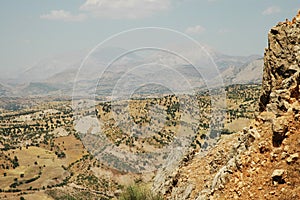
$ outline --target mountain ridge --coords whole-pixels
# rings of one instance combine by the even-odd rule
[[[168,64],[171,67],[162,72],[154,71],[153,68],[145,74],[140,71],[138,75],[142,79],[151,83],[151,77],[160,76],[172,76],[172,73],[168,73],[168,70],[175,70],[185,78],[193,85],[197,87],[206,87],[201,76],[193,66],[189,66],[183,63],[176,58],[163,52],[158,55],[154,52],[150,52],[152,55],[145,57],[136,53],[128,55],[114,63],[116,67],[112,69],[111,73],[106,73],[101,77],[101,71],[109,71],[109,69],[105,69],[105,64],[111,59],[125,52],[125,49],[113,48],[100,49],[93,54],[85,63],[88,67],[81,71],[79,67],[83,58],[79,53],[67,56],[56,57],[42,61],[36,66],[24,72],[16,82],[10,89],[10,94],[14,94],[14,96],[49,95],[46,90],[40,90],[43,88],[52,88],[50,95],[59,95],[63,93],[71,96],[74,84],[80,87],[91,88],[87,90],[85,88],[81,91],[83,96],[88,95],[94,92],[98,81],[102,82],[105,81],[109,83],[106,90],[112,91],[115,85],[108,80],[115,79],[119,79],[119,73],[124,73],[130,75],[131,72],[126,72],[126,68],[133,65],[143,66],[148,63],[156,63],[159,57],[158,67],[160,62]],[[262,62],[259,55],[243,56],[230,56],[211,50],[209,50],[223,78],[225,85],[245,83],[259,83],[262,76]],[[136,79],[134,74],[130,79]],[[169,80],[178,78],[175,76]],[[137,84],[139,81],[132,80]],[[66,62],[71,59],[71,63]],[[36,86],[41,89],[36,90]],[[250,64],[253,68],[249,68]],[[80,73],[80,76],[76,76]]]

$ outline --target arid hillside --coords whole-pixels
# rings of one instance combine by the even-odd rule
[[[0,199],[19,199],[23,197],[27,199],[56,199],[71,198],[94,199],[109,199],[118,196],[127,185],[137,182],[151,182],[156,173],[132,173],[131,167],[138,168],[128,161],[123,163],[122,171],[117,171],[121,166],[114,166],[115,162],[112,156],[105,162],[101,162],[92,154],[88,152],[87,146],[82,144],[82,138],[74,128],[74,119],[70,100],[53,98],[2,98],[0,120],[0,175]],[[129,100],[130,112],[126,113],[126,102],[122,101],[114,102],[101,102],[90,112],[95,114],[103,123],[102,129],[95,132],[104,132],[111,142],[129,152],[154,152],[167,144],[176,136],[179,125],[183,128],[188,127],[192,121],[196,125],[193,134],[197,136],[191,143],[190,147],[194,152],[207,147],[209,137],[210,99],[208,91],[204,91],[194,96],[184,95],[180,98],[185,100],[184,104],[178,104],[178,98],[174,96],[164,96],[160,98],[136,99]],[[259,100],[260,85],[233,85],[227,87],[227,113],[224,127],[222,134],[227,135],[249,124],[253,120],[258,109],[258,104],[252,105]],[[130,133],[130,123],[136,124],[144,133],[144,137],[136,137]],[[128,113],[128,118],[121,119],[123,123],[116,124],[116,117],[124,117]],[[142,170],[144,163],[139,163]],[[157,112],[153,118],[153,111]],[[159,162],[163,164],[163,157]],[[163,115],[158,115],[159,110]]]
[[[224,136],[212,150],[205,155],[195,152],[170,173],[162,171],[159,178],[157,178],[154,187],[155,191],[161,191],[167,199],[196,199],[200,200],[211,199],[280,199],[293,200],[300,199],[300,161],[299,157],[300,147],[299,115],[300,111],[300,37],[300,12],[293,20],[280,23],[271,29],[268,36],[269,44],[265,51],[263,80],[262,91],[259,103],[260,111],[253,123],[242,131],[228,136]]]

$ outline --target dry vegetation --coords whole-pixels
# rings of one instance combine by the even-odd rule
[[[79,134],[74,130],[72,112],[70,101],[61,99],[42,99],[24,102],[20,99],[6,99],[2,103],[4,108],[0,112],[0,146],[1,150],[0,159],[0,199],[20,199],[21,196],[27,199],[83,199],[108,199],[119,195],[126,184],[142,181],[150,181],[154,174],[150,173],[144,175],[120,172],[101,163],[91,155],[87,151],[80,140]],[[161,98],[133,99],[128,102],[101,102],[96,108],[95,113],[99,120],[103,120],[102,132],[116,145],[127,150],[139,152],[150,152],[168,145],[174,138],[179,136],[179,129],[189,131],[196,135],[192,147],[197,149],[205,147],[210,120],[210,99],[207,92],[202,92],[195,97],[184,95],[179,98],[175,96],[166,96]],[[227,86],[228,106],[226,124],[223,134],[229,134],[239,128],[239,123],[246,123],[255,116],[256,106],[260,86],[254,85]],[[140,133],[133,134],[127,122],[139,127]],[[127,115],[124,110],[127,104],[130,108]],[[123,124],[117,123],[122,120]]]

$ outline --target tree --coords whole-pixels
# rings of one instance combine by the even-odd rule
[[[13,168],[15,168],[19,166],[17,155],[16,157],[15,155],[13,161],[12,159]]]

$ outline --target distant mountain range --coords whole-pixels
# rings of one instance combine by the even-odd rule
[[[167,90],[172,91],[177,90],[181,92],[186,89],[200,87],[205,87],[205,81],[201,73],[205,73],[209,74],[213,69],[207,67],[200,73],[194,66],[168,52],[164,52],[152,50],[141,52],[137,51],[128,53],[127,50],[113,47],[98,49],[86,58],[87,52],[81,53],[79,52],[55,57],[43,60],[25,71],[14,81],[8,83],[2,82],[0,86],[0,96],[30,96],[35,95],[39,96],[51,95],[55,96],[66,95],[72,95],[74,86],[75,95],[91,95],[95,93],[101,96],[108,96],[114,93],[121,93],[125,91],[133,92],[142,87],[144,92],[147,88],[147,84],[149,84],[149,90],[154,87],[156,91],[165,91]],[[208,49],[206,49],[217,66],[225,85],[236,84],[261,83],[262,79],[263,60],[261,56],[256,55],[248,56],[230,56]],[[190,53],[192,60],[199,60],[198,54],[194,54],[193,50],[183,49],[183,51]],[[206,75],[209,79],[213,79],[210,75]],[[201,67],[201,62],[197,61]]]
[[[1,84],[0,85],[0,96],[7,96],[11,95],[10,92],[10,88],[7,87]]]

